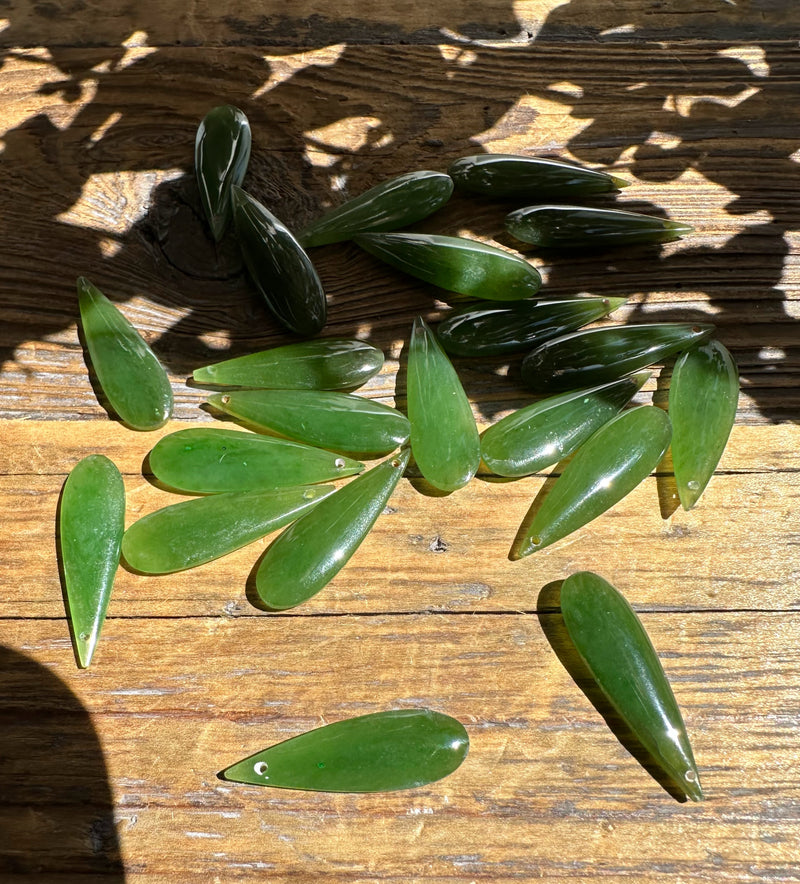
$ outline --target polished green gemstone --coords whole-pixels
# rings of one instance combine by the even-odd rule
[[[148,465],[154,476],[165,486],[185,492],[203,494],[238,491],[263,490],[280,487],[314,484],[354,475],[364,468],[363,464],[332,452],[280,438],[236,430],[197,427],[181,430],[161,438],[149,454]]]
[[[418,171],[399,176],[377,186],[331,210],[307,226],[297,237],[304,247],[318,246],[346,240],[359,233],[368,232],[389,231],[415,223],[432,214],[448,201],[453,191],[453,183],[449,175],[432,171]]]
[[[198,129],[195,142],[195,167],[201,202],[214,239],[220,241],[231,219],[231,187],[242,183],[249,160],[251,145],[251,132],[247,116],[239,109],[228,104],[213,109],[205,116]]]
[[[224,556],[292,522],[333,492],[334,486],[319,485],[255,491],[223,493],[184,501],[168,506],[141,518],[128,528],[122,540],[122,554],[128,566],[142,573],[163,574],[188,569]]]
[[[575,330],[608,314],[625,302],[625,298],[582,297],[569,299],[546,301],[525,300],[513,302],[485,301],[467,306],[453,313],[438,325],[436,334],[444,349],[450,354],[460,356],[490,356],[523,351],[551,339]]]
[[[680,500],[684,509],[689,510],[695,505],[709,481],[723,453],[735,420],[739,390],[738,367],[728,351],[720,342],[712,340],[681,355],[675,365],[671,379],[669,393],[669,413],[673,428],[671,448],[673,467]]]
[[[608,382],[629,373],[662,361],[672,355],[708,340],[714,332],[714,326],[709,324],[669,323],[607,326],[574,332],[546,342],[525,357],[521,368],[523,381],[531,390],[542,393],[562,391]]]
[[[662,409],[652,406],[641,406],[623,412],[596,431],[577,451],[540,505],[533,518],[515,542],[511,556],[518,559],[544,548],[576,531],[615,505],[645,479],[658,464],[669,445],[671,433],[669,418]]]
[[[531,297],[537,293],[541,285],[541,276],[534,266],[520,256],[474,240],[458,237],[411,233],[388,233],[384,234],[366,234],[355,237],[355,241],[369,253],[402,271],[446,290],[481,299],[511,301]]]
[[[650,376],[650,371],[643,371],[628,377],[592,388],[574,391],[548,398],[517,410],[484,431],[481,440],[481,459],[493,474],[508,477],[519,477],[532,474],[556,463],[573,452],[601,427],[615,416],[636,393]]]
[[[215,407],[235,417],[255,429],[279,434],[299,442],[356,457],[378,457],[392,452],[408,440],[410,429],[408,419],[394,408],[366,398],[338,392],[307,390],[242,390],[224,394],[211,394],[208,401]]]
[[[506,219],[506,228],[516,239],[544,248],[568,248],[577,247],[603,248],[614,246],[669,242],[694,231],[689,225],[643,214],[614,209],[553,205],[538,205],[519,209],[509,214]]]
[[[123,480],[117,467],[104,455],[88,455],[73,468],[64,485],[60,502],[58,523],[62,573],[75,653],[81,668],[89,666],[100,635],[119,562],[125,515],[125,492]]]
[[[562,195],[569,198],[607,192],[627,186],[629,182],[607,173],[554,159],[500,154],[481,154],[461,158],[453,163],[448,170],[457,187],[472,193],[500,198],[555,197]]]
[[[314,335],[324,327],[327,314],[326,298],[319,278],[308,256],[288,228],[260,203],[235,184],[231,189],[236,235],[251,279],[274,315],[291,331],[304,335]]]
[[[253,755],[229,767],[220,776],[231,782],[290,789],[355,793],[393,791],[418,787],[440,780],[456,770],[465,759],[469,748],[469,738],[462,724],[449,716],[427,709],[403,709],[376,713],[339,721],[297,736]]]
[[[680,710],[656,652],[639,618],[620,592],[598,575],[590,572],[580,572],[572,575],[563,582],[560,593],[561,608],[565,627],[574,646],[599,688],[643,747],[675,786],[694,802],[704,799],[697,769]]]
[[[230,359],[193,370],[193,380],[199,384],[276,389],[304,389],[349,390],[359,387],[380,371],[384,362],[384,353],[379,349],[360,340],[336,339],[322,339],[294,343]]]
[[[170,382],[164,369],[151,349],[110,300],[85,278],[80,277],[77,281],[80,314],[84,340],[95,375],[109,405],[123,423],[136,430],[153,430],[165,424],[172,414],[173,396]]]
[[[422,318],[418,316],[412,329],[407,368],[407,409],[411,427],[411,445],[416,464],[425,479],[438,489],[449,492],[464,487],[475,474],[480,464],[480,439],[472,409],[455,369],[433,333]]]
[[[287,529],[271,544],[261,562],[256,575],[256,591],[265,605],[274,610],[288,609],[298,605],[315,595],[326,586],[347,563],[367,535],[382,512],[403,474],[409,459],[409,452],[406,448],[393,459],[382,463],[348,483]]]

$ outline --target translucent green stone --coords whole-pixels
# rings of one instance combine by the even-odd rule
[[[650,372],[643,371],[622,379],[591,388],[569,392],[545,399],[515,411],[484,431],[481,440],[481,453],[483,462],[493,474],[508,477],[519,477],[532,474],[556,463],[573,452],[601,427],[615,416],[636,393],[650,376]]]
[[[562,584],[560,596],[564,625],[575,648],[602,692],[637,739],[674,785],[693,801],[703,800],[698,772],[682,716],[657,654],[639,618],[624,597],[604,579],[592,572],[579,572],[566,579]]]
[[[292,522],[333,492],[334,486],[318,485],[257,491],[223,493],[173,504],[141,518],[128,528],[122,540],[122,556],[132,569],[145,573],[162,574],[188,569],[224,556]]]
[[[251,279],[276,318],[294,333],[313,336],[325,326],[327,313],[326,297],[319,278],[308,256],[288,228],[260,203],[239,187],[232,185],[231,192],[236,236]]]
[[[212,394],[208,400],[213,406],[245,422],[249,427],[282,435],[299,442],[356,457],[376,457],[390,453],[407,441],[410,430],[408,419],[395,409],[375,401],[344,393],[312,390],[242,390],[223,394]]]
[[[662,409],[652,406],[640,406],[624,412],[605,424],[579,448],[542,502],[530,523],[517,539],[512,550],[512,558],[521,558],[542,549],[574,532],[605,512],[626,496],[654,470],[669,445],[671,433],[669,418]]]
[[[682,223],[622,210],[558,205],[538,205],[519,209],[509,214],[506,219],[506,227],[509,233],[517,239],[544,248],[602,248],[614,246],[669,242],[693,231],[692,227]]]
[[[62,572],[75,652],[80,666],[89,667],[100,635],[119,562],[125,515],[125,492],[123,480],[117,467],[104,455],[90,455],[79,462],[71,471],[64,485],[60,502],[58,525]]]
[[[684,509],[689,510],[694,506],[706,487],[723,453],[735,420],[739,390],[738,368],[731,355],[721,343],[712,340],[682,354],[676,362],[672,375],[669,392],[669,413],[673,428],[671,448],[674,472],[680,500]]]
[[[198,129],[195,142],[195,167],[201,202],[214,239],[220,241],[231,219],[231,187],[242,183],[249,160],[251,145],[251,132],[247,116],[235,106],[223,105],[213,109],[205,116]]]
[[[524,383],[533,391],[542,393],[563,391],[607,382],[639,369],[661,362],[669,356],[708,340],[714,332],[714,326],[709,324],[669,323],[653,323],[638,325],[606,326],[574,332],[546,342],[525,357],[521,369]]]
[[[355,237],[357,244],[376,257],[404,272],[446,290],[481,299],[511,301],[531,297],[537,293],[541,285],[541,276],[534,266],[518,255],[467,238],[413,233],[387,233],[383,234],[366,234]]]
[[[411,427],[411,445],[416,464],[425,479],[440,490],[450,492],[462,487],[475,475],[480,463],[480,439],[470,403],[452,364],[431,330],[419,316],[413,324],[407,366],[407,409]]]
[[[552,198],[562,195],[569,198],[612,191],[629,184],[624,180],[604,172],[553,159],[502,154],[480,154],[461,158],[451,165],[448,172],[458,188],[477,194],[499,198]]]
[[[259,490],[313,484],[350,476],[363,471],[363,464],[332,452],[284,439],[236,430],[197,427],[181,430],[161,438],[149,454],[148,463],[153,475],[163,484],[171,488],[189,493],[212,494],[223,492]]]
[[[310,224],[299,234],[298,239],[304,247],[318,246],[346,240],[359,233],[370,231],[387,231],[410,225],[432,214],[448,201],[453,191],[453,183],[449,175],[432,171],[418,171],[399,176],[377,186],[331,210]]]
[[[355,793],[394,791],[422,786],[439,780],[456,770],[468,755],[469,739],[464,727],[455,719],[428,709],[403,709],[377,713],[339,721],[297,736],[253,755],[227,768],[220,776],[231,782],[290,789]]]
[[[315,595],[327,585],[346,564],[367,535],[382,512],[402,476],[409,459],[409,450],[404,450],[391,460],[382,463],[348,483],[287,529],[270,545],[256,573],[256,590],[263,603],[272,610],[281,610],[295,607]]]
[[[608,298],[583,297],[570,299],[547,301],[524,300],[515,302],[484,301],[469,305],[453,313],[436,327],[437,338],[449,354],[468,357],[498,355],[523,351],[551,339],[575,330],[608,314],[625,302],[626,298]]]
[[[194,370],[193,379],[199,384],[275,389],[305,389],[346,390],[358,388],[380,371],[384,362],[383,351],[362,341],[342,339],[323,339],[295,343],[233,358]]]
[[[173,406],[173,394],[166,372],[151,349],[111,301],[86,279],[81,276],[77,281],[80,315],[86,348],[98,382],[110,406],[122,422],[135,430],[152,430],[161,427],[171,417]]]

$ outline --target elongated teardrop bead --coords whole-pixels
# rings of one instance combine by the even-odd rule
[[[513,301],[534,296],[541,286],[541,276],[534,266],[518,255],[467,238],[411,233],[388,233],[384,234],[366,234],[355,237],[357,244],[373,255],[400,270],[443,289],[480,299]]]
[[[289,229],[260,203],[235,184],[231,189],[234,220],[237,238],[251,279],[273,313],[286,327],[297,334],[314,335],[325,326],[327,314],[326,298],[321,282],[310,260]]]
[[[322,339],[295,343],[233,358],[193,370],[193,380],[201,384],[271,389],[301,389],[346,390],[358,388],[380,371],[384,362],[384,353],[379,349],[360,340],[334,339]]]
[[[680,356],[673,369],[669,392],[669,414],[673,426],[672,449],[672,461],[679,498],[684,509],[689,510],[694,506],[706,487],[722,455],[735,420],[739,390],[738,368],[727,349],[717,341],[712,340],[688,351]]]
[[[415,223],[432,214],[448,201],[453,191],[453,182],[449,175],[432,171],[418,171],[399,176],[377,186],[331,210],[310,224],[299,234],[298,239],[304,247],[318,246],[346,240],[359,233],[389,231]]]
[[[469,739],[464,727],[455,719],[428,709],[403,709],[377,713],[339,721],[297,736],[255,754],[227,768],[220,776],[231,782],[291,789],[355,793],[394,791],[418,787],[440,780],[456,770],[468,755]]]
[[[559,196],[570,198],[612,191],[628,185],[627,181],[604,172],[553,159],[502,154],[480,154],[461,158],[451,165],[448,172],[458,188],[472,193],[499,198],[553,198]]]
[[[166,372],[148,345],[109,299],[86,279],[81,276],[77,282],[82,329],[92,367],[108,403],[123,423],[136,430],[152,430],[161,427],[171,417],[173,406],[173,394]]]
[[[522,558],[567,536],[590,522],[620,501],[652,472],[669,446],[671,431],[668,415],[656,406],[641,406],[623,412],[600,428],[577,451],[542,502],[533,519],[515,543],[511,553],[513,558]]]
[[[573,644],[600,689],[641,744],[674,785],[693,801],[703,800],[698,772],[682,715],[656,652],[639,618],[624,597],[602,577],[590,572],[580,572],[572,575],[563,582],[560,595],[564,624]]]
[[[607,382],[659,362],[676,353],[708,340],[714,332],[714,326],[709,324],[669,323],[609,326],[577,331],[548,341],[527,355],[522,364],[522,378],[527,387],[534,391],[543,393],[563,391]]]
[[[284,439],[236,430],[197,427],[181,430],[161,438],[149,454],[148,462],[154,476],[162,483],[170,488],[190,493],[211,494],[238,491],[251,491],[314,484],[354,475],[363,469],[363,464],[332,452]]]
[[[319,485],[302,487],[281,488],[264,491],[232,492],[184,501],[168,506],[141,518],[128,528],[122,542],[122,553],[129,567],[144,573],[163,574],[188,569],[224,556],[292,522],[333,492],[334,486]]]
[[[201,202],[214,239],[220,241],[231,219],[231,187],[242,183],[249,160],[251,147],[251,132],[248,120],[244,112],[234,106],[224,105],[213,109],[205,116],[198,129],[195,142],[195,167]]]
[[[88,455],[72,469],[64,485],[59,510],[59,537],[63,577],[75,652],[80,666],[84,668],[90,665],[101,632],[119,563],[125,516],[125,492],[123,480],[117,467],[105,455]]]
[[[444,349],[451,355],[464,356],[484,356],[520,352],[577,329],[608,314],[625,302],[626,298],[607,298],[583,297],[570,299],[547,301],[524,300],[515,302],[484,301],[464,307],[449,316],[436,327],[436,334]]]
[[[622,210],[558,205],[539,205],[519,209],[509,214],[506,219],[506,229],[515,238],[542,248],[602,248],[614,246],[669,242],[694,231],[689,225],[660,218]]]
[[[208,400],[213,406],[259,430],[277,433],[302,443],[357,457],[378,457],[392,452],[408,440],[410,429],[408,419],[397,410],[376,401],[344,393],[306,390],[289,391],[277,390],[242,390],[224,394],[212,394]]]
[[[558,395],[519,409],[488,428],[481,437],[481,453],[483,461],[493,474],[508,477],[519,477],[532,474],[556,463],[573,452],[601,427],[615,416],[636,393],[650,376],[650,372],[643,371],[628,377],[599,386]]]
[[[409,450],[403,450],[395,458],[384,462],[354,479],[284,531],[269,547],[256,573],[256,591],[266,606],[275,611],[295,607],[315,595],[327,585],[346,564],[372,528],[402,476],[409,459]]]
[[[407,368],[407,408],[411,429],[411,444],[415,462],[425,479],[438,489],[449,492],[462,487],[474,476],[480,463],[480,439],[470,403],[452,364],[424,320],[419,316],[415,321],[412,329]]]

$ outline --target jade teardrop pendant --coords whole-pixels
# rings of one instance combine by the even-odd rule
[[[251,756],[229,767],[219,775],[224,779],[232,782],[281,788],[334,792],[384,792],[418,787],[440,780],[456,770],[465,759],[469,748],[469,740],[465,728],[455,719],[428,709],[404,709],[376,713],[339,721],[294,737]]]
[[[625,378],[592,388],[573,391],[536,402],[509,415],[487,429],[481,437],[481,453],[483,462],[493,474],[508,477],[519,477],[529,475],[557,463],[577,449],[596,431],[615,416],[638,391],[650,376],[650,371],[643,371]]]
[[[424,320],[419,316],[413,324],[407,366],[407,410],[411,428],[411,445],[415,461],[424,478],[439,490],[450,492],[462,487],[475,475],[480,463],[480,439],[472,409],[454,367]]]
[[[125,515],[125,492],[123,480],[117,467],[104,455],[90,455],[82,460],[72,469],[64,485],[59,508],[59,537],[62,571],[75,652],[80,666],[84,668],[89,666],[100,635],[119,562]]]
[[[739,389],[738,369],[731,355],[721,343],[712,340],[681,355],[677,361],[672,373],[669,392],[669,414],[673,426],[672,457],[675,478],[681,504],[687,511],[694,506],[708,483],[722,455],[735,420]]]
[[[110,406],[123,423],[135,430],[154,430],[165,424],[172,414],[173,394],[167,374],[152,350],[110,300],[85,278],[80,276],[77,281],[80,314],[84,338],[92,366],[100,386]]]
[[[676,353],[708,340],[714,332],[714,326],[709,324],[669,323],[609,326],[578,331],[550,340],[528,354],[522,362],[522,381],[533,391],[543,393],[561,391],[607,382],[639,369],[655,364]]]
[[[541,285],[541,277],[537,269],[520,256],[467,238],[411,233],[388,233],[384,234],[366,234],[355,237],[355,242],[369,253],[400,270],[443,289],[480,299],[513,301],[531,297],[537,293]]]
[[[409,450],[403,450],[395,458],[384,462],[353,480],[285,530],[269,547],[259,566],[256,576],[256,590],[263,603],[272,610],[284,610],[298,605],[315,595],[326,586],[347,563],[372,528],[402,476],[409,459]]]
[[[560,595],[564,625],[575,648],[602,692],[651,757],[674,784],[691,800],[699,801],[704,798],[696,765],[682,716],[657,654],[639,618],[620,592],[601,577],[591,572],[580,572],[572,575],[563,582]]]
[[[153,475],[163,484],[173,489],[198,494],[258,490],[313,484],[351,476],[363,470],[364,464],[331,452],[284,439],[236,430],[212,428],[188,428],[163,437],[150,452],[148,460]]]
[[[506,228],[510,234],[521,241],[545,248],[589,247],[598,248],[613,246],[669,242],[693,231],[692,226],[656,217],[615,209],[594,208],[558,205],[543,205],[523,208],[510,213],[506,218]]]
[[[399,176],[377,186],[333,209],[307,226],[299,235],[298,239],[304,247],[319,246],[349,239],[356,234],[371,231],[387,231],[412,224],[432,214],[448,201],[453,191],[453,182],[449,175],[432,171],[418,171]]]
[[[477,356],[498,355],[522,351],[551,339],[575,330],[608,314],[625,302],[625,298],[582,297],[570,299],[547,301],[534,301],[526,300],[515,302],[484,301],[464,307],[449,316],[437,326],[436,334],[443,347],[449,354],[461,356]]]
[[[485,154],[464,157],[454,162],[448,170],[457,187],[473,193],[500,198],[507,197],[553,197],[561,195],[569,197],[609,192],[629,185],[627,181],[604,172],[553,159],[501,154]]]
[[[233,358],[194,370],[192,379],[201,384],[276,389],[307,389],[346,390],[358,388],[380,371],[384,362],[383,351],[362,341],[342,339],[324,339],[291,344]]]
[[[292,522],[335,490],[334,486],[319,485],[312,487],[277,488],[265,491],[232,492],[184,501],[165,507],[138,520],[125,531],[122,543],[122,554],[128,566],[141,573],[162,574],[188,569],[224,556]]]
[[[317,334],[325,325],[327,313],[326,297],[319,278],[309,258],[288,228],[255,199],[234,184],[231,189],[234,220],[238,242],[251,279],[276,318],[294,333],[305,335]]]
[[[213,406],[258,430],[276,433],[302,443],[357,457],[378,457],[392,452],[408,440],[410,429],[408,419],[395,409],[375,401],[344,393],[308,390],[242,390],[224,394],[213,394],[207,398]]]
[[[228,104],[213,109],[205,116],[198,129],[195,142],[195,167],[201,202],[214,239],[220,241],[231,219],[231,187],[242,183],[249,160],[251,145],[251,132],[248,119],[240,109]]]
[[[582,527],[615,505],[647,477],[657,465],[669,445],[671,433],[669,418],[663,410],[654,406],[640,406],[621,413],[595,432],[577,451],[542,502],[532,521],[515,542],[510,557],[519,559],[558,541]]]

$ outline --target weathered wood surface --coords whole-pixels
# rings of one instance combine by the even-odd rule
[[[642,882],[795,881],[798,873],[800,571],[797,524],[800,434],[800,225],[798,4],[650,3],[637,0],[337,4],[335,11],[310,3],[176,4],[31,4],[11,0],[0,13],[0,511],[5,531],[0,553],[0,879],[11,884],[232,881],[455,882],[554,879]],[[202,224],[192,169],[193,132],[205,111],[224,100],[243,106],[253,124],[254,154],[246,185],[293,225],[391,175],[422,167],[440,169],[464,153],[525,151],[611,167],[633,183],[616,202],[695,224],[696,234],[660,250],[530,257],[544,272],[547,294],[628,294],[614,321],[709,318],[740,364],[743,385],[736,427],[718,472],[695,511],[674,510],[667,466],[615,509],[570,539],[521,562],[507,561],[508,547],[544,476],[504,484],[477,480],[448,498],[426,497],[405,480],[352,563],[315,600],[285,615],[266,615],[247,600],[251,571],[270,538],[200,569],[167,577],[143,577],[121,569],[94,666],[75,670],[57,572],[55,514],[63,478],[82,455],[100,450],[121,466],[128,493],[128,522],[175,500],[141,473],[146,453],[160,434],[212,417],[200,409],[205,393],[183,382],[198,364],[289,341],[251,291],[231,243],[214,248]],[[708,799],[701,807],[677,803],[637,762],[613,718],[610,728],[563,665],[558,618],[542,588],[582,567],[601,572],[637,606],[671,677],[692,737]],[[378,796],[329,796],[231,787],[215,777],[230,761],[317,724],[380,708],[427,705],[460,717],[471,735],[471,756],[452,778],[418,791]],[[83,273],[106,291],[155,347],[174,380],[178,420],[157,434],[135,434],[108,420],[92,389],[76,328],[75,277]],[[362,393],[403,405],[403,347],[415,314],[435,319],[448,308],[442,293],[409,281],[346,244],[314,252],[330,300],[329,336],[358,335],[387,351],[387,367]],[[518,361],[458,361],[477,419],[484,426],[529,399],[518,383]],[[423,229],[468,233],[513,249],[501,226],[510,205],[458,197]]]

